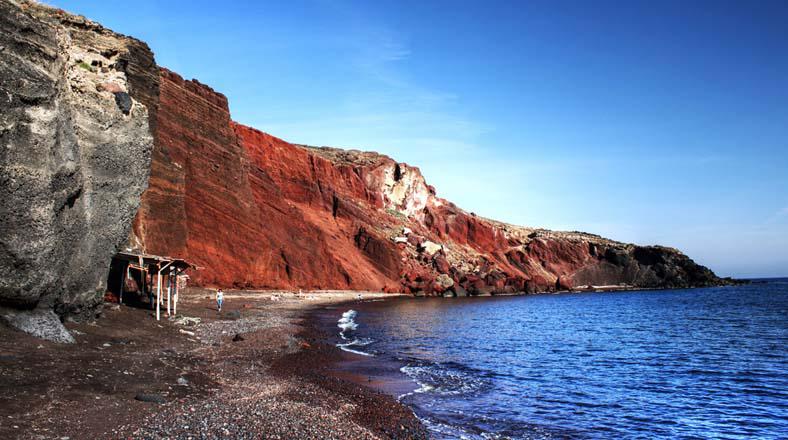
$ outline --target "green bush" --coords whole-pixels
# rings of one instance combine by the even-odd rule
[[[392,209],[386,209],[386,211],[388,214],[403,220],[406,219],[406,216],[402,213],[396,210]]]
[[[94,68],[85,62],[84,61],[80,61],[78,64],[78,66],[84,69],[89,71],[94,72]]]

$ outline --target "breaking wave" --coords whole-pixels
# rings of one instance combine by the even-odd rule
[[[418,384],[419,388],[413,393],[428,393],[443,396],[452,396],[472,394],[483,391],[489,387],[489,382],[482,373],[454,362],[442,363],[436,363],[421,361],[413,361],[399,369]]]
[[[372,354],[360,350],[357,348],[366,346],[374,342],[373,339],[352,337],[352,339],[348,337],[348,334],[357,330],[358,324],[355,320],[357,313],[356,311],[351,309],[343,313],[340,319],[337,321],[337,325],[340,329],[339,336],[344,341],[335,345],[343,351],[365,356],[375,356]]]
[[[341,318],[338,321],[337,326],[341,329],[340,336],[344,339],[346,339],[344,333],[348,331],[353,331],[357,329],[358,325],[355,321],[355,317],[357,316],[357,312],[351,309],[343,313]]]

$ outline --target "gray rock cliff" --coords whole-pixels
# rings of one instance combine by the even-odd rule
[[[101,302],[111,257],[127,236],[142,193],[147,185],[153,139],[148,117],[155,114],[158,96],[158,71],[149,48],[142,42],[108,31],[97,24],[36,3],[0,0],[0,308],[0,315],[6,323],[43,337],[66,342],[59,319],[84,319],[92,316]]]

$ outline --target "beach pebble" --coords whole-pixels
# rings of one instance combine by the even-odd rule
[[[135,400],[146,402],[161,404],[166,403],[166,399],[162,396],[158,394],[148,393],[136,393]]]

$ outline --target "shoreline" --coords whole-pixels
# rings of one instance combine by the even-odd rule
[[[192,288],[178,301],[179,320],[153,320],[150,310],[106,304],[104,316],[92,323],[65,323],[78,343],[59,346],[0,326],[0,438],[259,438],[261,434],[271,438],[427,438],[426,431],[410,409],[388,394],[332,375],[327,371],[344,353],[329,343],[309,319],[310,314],[322,307],[343,307],[356,301],[359,294],[365,298],[397,296],[392,294],[348,292],[312,294],[315,299],[300,298],[294,293],[272,301],[269,292],[227,291],[223,313],[217,314],[209,290]],[[197,325],[181,318],[199,318]]]
[[[363,356],[350,354],[329,343],[333,334],[321,328],[316,318],[321,309],[335,307],[338,313],[359,303],[371,300],[397,300],[408,295],[348,291],[306,292],[227,290],[224,312],[218,315],[209,289],[191,288],[179,300],[179,317],[199,318],[199,325],[165,318],[157,322],[146,309],[105,303],[104,315],[93,323],[65,323],[78,343],[65,345],[50,343],[0,325],[0,438],[187,438],[191,436],[251,438],[260,433],[287,438],[345,437],[358,438],[427,438],[425,428],[408,406],[398,401],[385,374],[364,377],[366,371],[375,371],[375,360],[365,365],[357,359]],[[361,373],[341,366],[350,362],[370,368]],[[565,293],[593,293],[586,290]]]
[[[363,310],[371,303],[380,301],[384,303],[402,300],[402,297],[387,298],[347,302],[337,304],[335,316],[328,318],[324,316],[328,307],[316,308],[306,314],[306,327],[311,329],[312,335],[325,343],[331,352],[335,354],[333,361],[324,372],[329,376],[352,382],[390,396],[399,402],[399,398],[404,394],[412,392],[419,387],[399,370],[404,365],[399,362],[393,362],[377,355],[351,349],[343,349],[334,343],[338,332],[337,319],[344,312],[350,310]]]
[[[359,303],[357,298],[328,305],[318,305],[305,311],[298,336],[311,345],[311,349],[302,351],[280,358],[272,367],[275,374],[280,374],[286,377],[294,375],[306,381],[312,382],[341,395],[352,395],[360,404],[360,410],[353,415],[354,420],[378,433],[382,433],[388,438],[429,439],[426,430],[410,408],[406,405],[399,402],[396,397],[372,381],[364,380],[362,375],[338,368],[364,357],[342,350],[331,342],[332,334],[317,315],[332,307],[339,314]],[[399,297],[395,295],[390,298],[382,297],[376,300],[386,301]]]
[[[413,413],[424,429],[431,419],[421,419],[411,407],[399,399],[419,391],[421,386],[399,369],[407,364],[403,362],[396,362],[384,356],[380,358],[379,353],[372,354],[343,350],[334,345],[339,331],[336,325],[341,314],[349,309],[357,310],[360,314],[360,321],[364,323],[364,309],[375,300],[352,300],[334,304],[335,312],[330,318],[324,316],[326,307],[316,306],[305,314],[308,327],[312,329],[311,337],[317,337],[326,344],[333,354],[324,375],[382,393],[390,397]],[[461,298],[433,297],[415,297],[408,295],[393,295],[376,301],[391,302],[401,300],[418,301],[422,300],[477,301],[496,297],[505,298],[583,294],[689,290],[704,289],[709,287],[692,287],[676,289],[656,288],[642,288],[631,286],[606,285],[608,286],[592,286],[580,289],[564,290],[549,292],[478,295]],[[455,426],[451,427],[462,431],[465,427]]]

